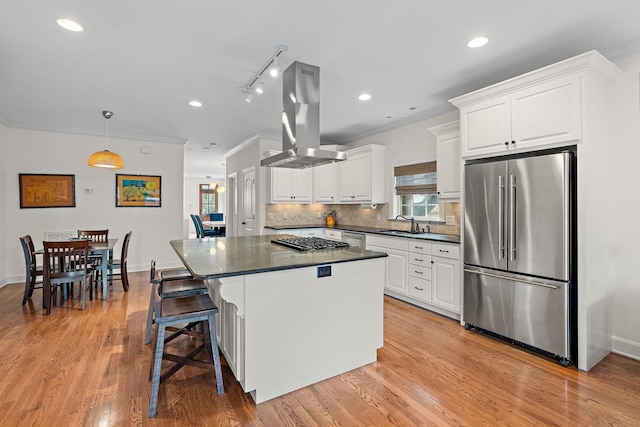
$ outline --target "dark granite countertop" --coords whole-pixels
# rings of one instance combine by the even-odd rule
[[[408,238],[453,243],[460,244],[460,237],[456,235],[452,235],[433,233],[423,233],[415,234],[400,232],[401,233],[389,232],[389,229],[383,229],[379,227],[369,227],[354,225],[337,225],[333,227],[327,227],[323,225],[300,225],[290,224],[292,225],[276,226],[265,226],[265,228],[279,230],[313,228],[329,228],[346,231],[358,232],[383,235],[386,236]]]
[[[303,251],[299,251],[276,244],[271,243],[271,239],[282,238],[282,235],[263,235],[260,236],[226,237],[180,240],[173,240],[169,242],[184,264],[195,277],[211,279],[225,277],[259,273],[280,270],[385,257],[387,253],[364,250],[357,248],[349,248]]]

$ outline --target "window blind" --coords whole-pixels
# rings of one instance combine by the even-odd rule
[[[396,185],[395,188],[397,195],[423,194],[436,194],[437,190],[437,161],[421,163],[394,167],[394,173]]]

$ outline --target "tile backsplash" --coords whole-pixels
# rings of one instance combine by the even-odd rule
[[[404,230],[409,230],[409,224],[405,221],[396,221],[389,218],[389,204],[378,204],[376,209],[368,209],[359,204],[337,204],[333,205],[325,204],[266,204],[266,225],[281,226],[290,224],[295,225],[310,225],[325,226],[326,215],[329,210],[336,210],[336,225],[356,225],[370,227]],[[460,235],[460,202],[442,202],[445,218],[454,217],[455,225],[447,225],[443,222],[436,223],[432,222],[430,226],[431,232],[436,233],[454,235]],[[426,225],[421,222],[421,226]]]

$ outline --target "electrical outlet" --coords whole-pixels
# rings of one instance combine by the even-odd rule
[[[446,216],[446,225],[451,226],[455,226],[456,224],[455,216],[451,215],[452,216]]]
[[[289,213],[285,212],[283,214],[283,219],[286,220],[288,219],[288,214]]]
[[[269,220],[274,220],[274,215],[273,213],[269,213]]]
[[[321,219],[321,213],[319,210],[317,213],[317,219]]]
[[[381,220],[381,216],[380,214],[376,214],[376,221],[380,221]]]

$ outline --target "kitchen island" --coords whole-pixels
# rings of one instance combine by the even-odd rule
[[[284,235],[255,236],[175,240],[170,243],[184,264],[195,277],[206,279],[212,298],[219,309],[216,332],[220,348],[228,364],[245,391],[251,394],[255,402],[259,403],[378,360],[377,349],[383,346],[383,293],[386,253],[351,248],[299,251],[271,243]]]

